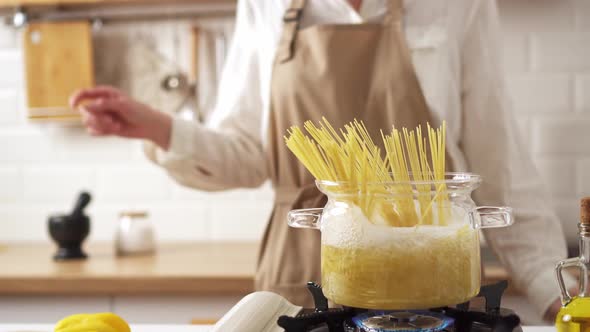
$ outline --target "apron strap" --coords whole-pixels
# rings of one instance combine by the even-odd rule
[[[391,24],[395,24],[399,22],[403,17],[404,5],[403,0],[388,0],[387,3],[388,9],[383,21],[383,24],[387,25]]]
[[[296,36],[299,29],[303,11],[306,4],[307,0],[292,0],[289,8],[287,9],[283,18],[283,31],[277,51],[277,58],[281,63],[289,61],[293,57]]]

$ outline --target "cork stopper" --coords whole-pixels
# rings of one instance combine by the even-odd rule
[[[581,199],[580,224],[590,226],[590,197],[585,197]]]

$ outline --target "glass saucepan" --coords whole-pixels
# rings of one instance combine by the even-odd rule
[[[385,183],[358,184],[324,181],[316,181],[317,186],[329,199],[324,209],[306,209],[289,211],[288,222],[291,227],[320,229],[321,233],[322,288],[327,298],[338,304],[353,307],[371,309],[422,309],[462,303],[475,296],[479,291],[481,279],[479,229],[502,227],[512,224],[512,209],[507,207],[476,207],[471,195],[481,182],[480,176],[468,173],[447,173],[442,181],[425,181],[423,176],[413,176],[406,181],[396,181]]]

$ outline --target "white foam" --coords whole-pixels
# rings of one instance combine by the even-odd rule
[[[416,247],[429,245],[434,240],[446,238],[455,238],[458,231],[468,229],[469,225],[466,219],[466,212],[461,209],[454,210],[451,214],[449,224],[445,226],[433,225],[420,225],[412,227],[394,227],[387,225],[386,221],[380,220],[381,216],[375,216],[372,222],[366,217],[358,206],[351,204],[335,203],[325,209],[321,224],[322,238],[322,244],[348,248],[356,247],[369,248],[374,247],[387,248]]]

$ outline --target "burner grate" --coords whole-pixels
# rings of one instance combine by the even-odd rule
[[[479,310],[471,309],[469,302],[459,304],[454,308],[448,307],[431,309],[432,313],[439,313],[454,319],[454,324],[449,330],[457,332],[477,332],[481,331],[500,332],[512,332],[521,330],[520,325],[520,318],[511,310],[501,307],[501,298],[508,285],[507,280],[494,284],[482,286],[480,292],[477,297],[485,298],[485,309]],[[281,316],[278,321],[278,325],[286,330],[284,332],[307,332],[316,331],[339,332],[352,332],[359,331],[350,327],[353,317],[369,312],[370,310],[345,307],[341,308],[329,308],[327,299],[324,295],[319,285],[310,282],[306,285],[314,300],[315,309],[305,309],[295,317]]]

